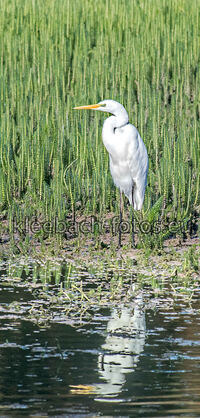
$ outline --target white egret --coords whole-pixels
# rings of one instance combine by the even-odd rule
[[[119,246],[121,246],[121,229],[123,204],[122,193],[123,192],[135,210],[141,210],[143,204],[146,185],[147,181],[148,165],[148,156],[146,148],[143,141],[138,132],[136,127],[129,123],[129,119],[128,114],[123,105],[113,100],[104,100],[97,104],[75,107],[76,110],[83,109],[92,109],[110,113],[113,115],[104,121],[102,133],[103,142],[109,154],[110,162],[110,169],[113,180],[115,184],[120,190],[120,214],[119,237]],[[132,232],[133,246],[134,244],[134,229],[133,216],[132,218]]]

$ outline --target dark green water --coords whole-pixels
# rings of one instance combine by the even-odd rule
[[[35,297],[30,289],[22,283],[15,285],[0,281],[0,417],[46,416],[61,417],[94,417],[98,416],[113,417],[200,417],[200,306],[199,302],[200,292],[198,287],[190,302],[179,295],[169,307],[165,307],[165,298],[152,304],[152,308],[146,308],[146,302],[149,296],[147,290],[141,291],[128,307],[121,304],[113,309],[95,307],[91,312],[91,320],[76,328],[59,316],[57,311],[46,327],[41,327],[26,318],[20,309],[10,309],[11,302],[22,304],[25,311]],[[170,290],[166,289],[165,295],[170,296]],[[1,273],[5,278],[5,269]]]

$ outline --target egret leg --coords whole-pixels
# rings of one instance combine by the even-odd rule
[[[132,246],[134,249],[135,245],[135,241],[134,226],[134,210],[133,205],[131,209],[132,211],[131,217],[132,231]]]
[[[120,212],[119,227],[119,239],[118,246],[121,247],[121,231],[122,221],[123,205],[123,200],[122,193],[120,190]]]
[[[132,211],[131,215],[132,231],[132,246],[133,248],[135,247],[135,243],[134,228],[134,203],[133,199],[134,187],[132,187],[132,202],[133,202],[131,210]]]

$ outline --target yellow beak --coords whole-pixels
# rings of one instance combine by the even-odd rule
[[[80,106],[72,108],[75,110],[86,109],[96,109],[102,106],[99,104],[94,104],[92,105]]]

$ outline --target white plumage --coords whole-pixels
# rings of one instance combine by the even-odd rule
[[[114,115],[105,120],[102,133],[103,142],[109,154],[110,160],[110,168],[112,177],[115,184],[127,197],[135,210],[141,210],[143,204],[146,185],[147,181],[148,163],[148,157],[146,148],[135,126],[129,123],[128,114],[122,105],[112,100],[106,100],[98,104],[105,106],[96,109],[109,112]]]
[[[142,208],[147,180],[148,166],[148,157],[146,148],[135,126],[129,123],[128,113],[121,104],[113,100],[104,100],[95,105],[91,105],[75,107],[74,109],[91,109],[111,113],[112,115],[104,121],[102,133],[103,142],[109,154],[110,160],[110,169],[113,180],[115,184],[120,190],[120,224],[122,220],[122,204],[121,193],[124,192],[124,193],[135,210],[141,210]],[[121,245],[121,230],[119,226],[119,245]]]

